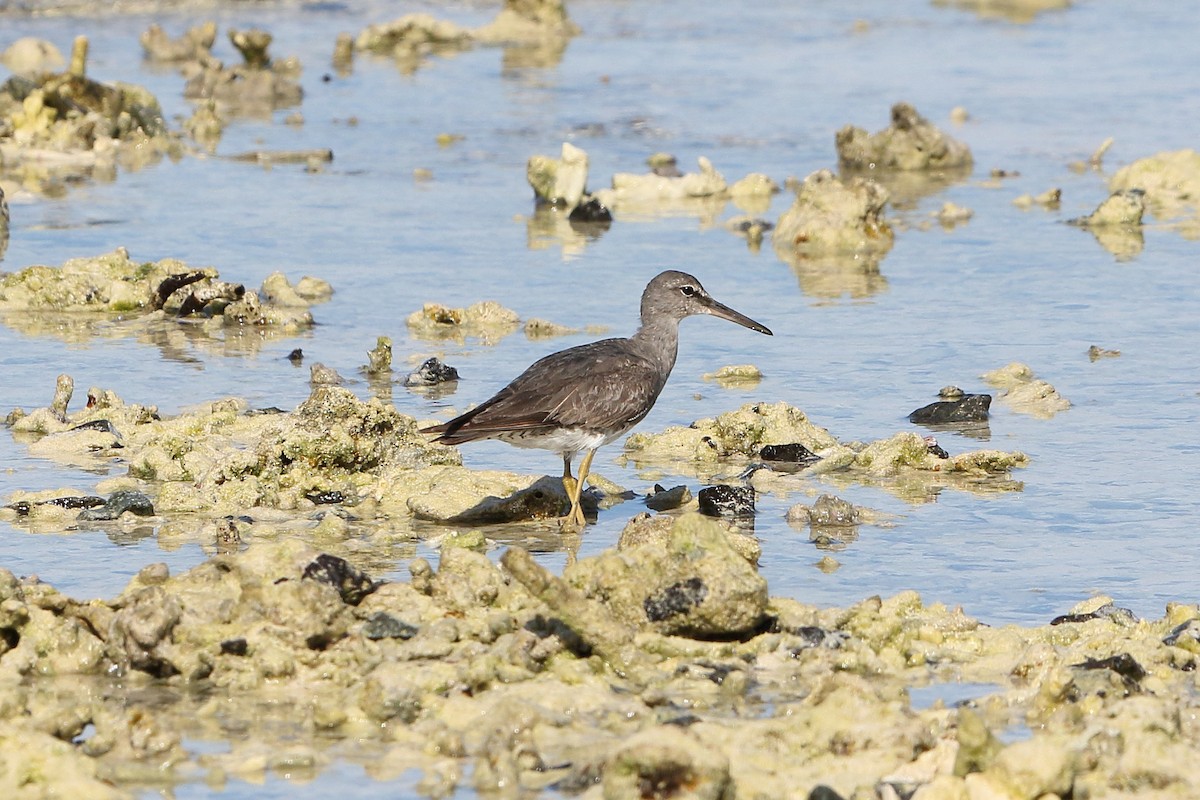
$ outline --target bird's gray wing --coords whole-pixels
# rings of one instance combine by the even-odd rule
[[[427,430],[440,435],[438,441],[454,444],[492,437],[507,432],[547,433],[561,427],[575,427],[600,431],[625,430],[640,421],[651,409],[665,382],[665,376],[649,362],[623,345],[628,340],[603,340],[552,354],[536,362],[493,397],[456,419]]]

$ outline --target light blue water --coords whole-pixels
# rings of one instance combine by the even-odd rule
[[[572,2],[568,11],[584,30],[556,66],[507,67],[500,49],[478,48],[404,76],[386,59],[358,58],[352,76],[324,81],[335,34],[423,8],[468,25],[491,19],[496,7],[484,4],[254,7],[155,16],[172,34],[208,17],[221,24],[218,54],[232,61],[224,29],[259,25],[275,34],[275,55],[297,54],[305,64],[304,126],[244,119],[229,126],[218,153],[330,146],[336,158],[323,174],[195,156],[75,187],[62,199],[12,196],[13,230],[4,270],[127,247],[136,259],[181,258],[254,286],[273,270],[328,279],[338,294],[314,312],[320,325],[302,338],[266,341],[256,348],[193,347],[181,357],[117,332],[76,342],[0,326],[0,410],[45,405],[59,372],[71,373],[79,391],[96,384],[166,412],[227,395],[244,396],[254,405],[294,406],[308,394],[308,373],[283,358],[294,347],[352,377],[379,334],[394,338],[397,367],[439,352],[465,376],[456,394],[436,401],[395,387],[395,406],[420,418],[483,399],[539,356],[590,337],[528,342],[519,332],[492,346],[426,343],[409,337],[402,318],[428,300],[457,306],[492,298],[528,317],[630,333],[644,282],[664,267],[693,271],[716,297],[775,329],[771,339],[708,318],[686,321],[676,374],[640,430],[655,431],[758,401],[788,400],[844,440],[881,438],[910,427],[904,417],[947,383],[987,391],[977,375],[1015,360],[1027,362],[1075,405],[1051,420],[1028,418],[994,402],[989,446],[1029,453],[1022,491],[982,496],[951,490],[916,506],[874,487],[835,488],[840,497],[898,516],[893,528],[863,528],[830,575],[813,568],[822,554],[782,519],[793,498],[760,497],[757,529],[771,591],[826,605],[912,588],[991,623],[1045,621],[1095,592],[1108,593],[1140,615],[1159,616],[1167,600],[1195,601],[1200,552],[1195,543],[1200,315],[1197,243],[1150,221],[1141,254],[1121,262],[1065,219],[1089,213],[1107,194],[1105,175],[1136,158],[1195,145],[1200,123],[1197,17],[1164,2],[1136,8],[1093,1],[1020,26],[915,2],[696,5],[677,1],[653,3]],[[618,171],[640,171],[647,154],[669,150],[689,169],[705,155],[731,180],[756,170],[781,181],[835,165],[834,132],[847,122],[877,131],[902,99],[973,148],[974,175],[889,216],[899,231],[871,296],[814,296],[766,244],[758,254],[720,226],[686,215],[617,223],[580,251],[531,246],[525,219],[533,211],[524,162],[569,140],[590,152],[593,188]],[[105,531],[34,535],[0,524],[0,564],[82,596],[113,595],[143,564],[164,560],[181,570],[205,557],[197,546],[163,550],[152,536],[118,546]],[[0,45],[25,34],[49,38],[65,51],[76,32],[91,36],[91,75],[142,83],[158,94],[169,116],[191,114],[177,74],[142,65],[137,38],[151,16],[2,19]],[[30,458],[7,436],[0,436],[0,491],[58,486],[90,490],[97,477]],[[486,442],[463,451],[468,466],[555,473],[556,456]],[[767,376],[754,390],[722,390],[700,378],[722,364],[757,364]],[[605,511],[585,535],[584,554],[612,545],[636,503]],[[594,468],[626,486],[645,492],[652,482],[618,466],[616,444],[601,452]],[[945,200],[971,207],[975,217],[950,232],[926,223]],[[1011,200],[1057,186],[1064,190],[1061,210],[1019,210]],[[1104,173],[1069,170],[1111,135]],[[982,445],[945,433],[938,440],[953,453]],[[992,167],[1021,173],[994,188],[985,181]],[[1119,358],[1088,361],[1091,344],[1123,351]],[[955,127],[948,112],[961,104],[972,118]],[[764,216],[775,221],[791,200],[783,195]],[[437,146],[439,132],[466,136],[452,147]],[[414,181],[415,168],[432,169],[433,181]],[[557,569],[566,557],[551,552],[540,557]]]

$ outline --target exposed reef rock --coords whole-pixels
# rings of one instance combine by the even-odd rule
[[[841,168],[852,170],[921,170],[960,169],[972,165],[972,155],[966,145],[944,134],[907,103],[896,103],[891,110],[891,125],[875,134],[869,134],[863,129],[848,125],[836,133],[835,142]]]
[[[44,321],[50,328],[66,313],[83,322],[89,313],[106,320],[115,315],[138,318],[142,328],[162,319],[194,318],[208,325],[232,327],[256,326],[292,333],[308,328],[313,322],[309,304],[328,298],[333,291],[325,281],[306,277],[294,288],[280,272],[268,276],[260,293],[238,284],[221,281],[217,269],[210,267],[193,267],[173,258],[155,262],[134,262],[123,247],[109,253],[94,257],[72,259],[57,267],[38,265],[0,276],[0,319],[8,326],[23,330],[38,330]]]
[[[116,173],[117,164],[133,170],[177,149],[177,141],[169,134],[157,99],[143,87],[122,83],[102,83],[86,76],[88,38],[80,36],[75,41],[70,65],[65,73],[34,71],[30,76],[14,75],[0,86],[0,162],[31,192],[61,191],[64,179]],[[48,51],[38,65],[44,66],[55,61]]]
[[[392,57],[404,72],[415,71],[427,57],[452,54],[472,47],[476,44],[506,46],[506,58],[521,64],[549,66],[559,62],[567,44],[581,30],[568,18],[563,0],[505,0],[504,7],[491,22],[476,28],[467,27],[423,13],[407,14],[391,22],[370,25],[355,37],[353,45],[356,50]]]
[[[806,177],[796,188],[796,196],[792,205],[776,222],[773,240],[775,249],[785,261],[791,262],[799,256],[834,254],[885,253],[891,248],[894,236],[891,228],[883,217],[883,209],[888,199],[888,191],[874,181],[857,177],[842,181],[829,170],[819,170]]]
[[[464,547],[443,547],[438,566],[415,558],[409,581],[384,582],[341,558],[285,540],[217,556],[178,576],[161,564],[145,567],[117,598],[82,602],[0,569],[0,790],[7,796],[131,797],[137,786],[195,781],[198,774],[260,778],[274,765],[323,770],[327,740],[354,742],[380,762],[371,775],[383,780],[415,767],[440,794],[584,787],[582,797],[633,799],[648,795],[702,797],[1017,798],[1144,795],[1132,786],[1155,786],[1155,797],[1194,796],[1199,743],[1187,724],[1193,712],[1200,609],[1172,603],[1157,621],[1096,612],[1112,606],[1111,598],[1092,598],[1041,627],[990,626],[909,592],[844,608],[822,608],[768,595],[768,587],[717,522],[687,514],[656,538],[581,560],[557,576],[514,547],[497,564]],[[913,707],[908,688],[958,682],[979,687],[968,703]],[[228,753],[196,745],[239,730]]]
[[[266,53],[273,38],[269,32],[252,29],[247,31],[229,30],[229,40],[242,56],[243,63],[227,67],[220,61],[210,56],[204,56],[192,61],[184,62],[183,71],[187,80],[184,90],[184,97],[194,100],[212,100],[220,110],[230,113],[260,116],[269,114],[274,110],[291,107],[302,103],[303,91],[298,79],[302,67],[296,58],[274,59]]]
[[[1049,383],[1036,377],[1028,365],[1018,362],[1014,362],[999,369],[983,374],[982,378],[993,385],[1005,389],[999,398],[1015,411],[1042,418],[1049,418],[1071,406],[1070,401],[1060,395],[1056,389]]]

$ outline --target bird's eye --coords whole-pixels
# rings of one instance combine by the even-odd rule
[[[683,285],[680,289],[683,295],[690,297],[696,295],[696,288],[691,285]]]

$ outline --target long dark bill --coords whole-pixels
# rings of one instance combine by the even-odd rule
[[[706,297],[704,304],[709,313],[720,318],[736,323],[754,331],[767,335],[773,335],[772,331],[765,326],[710,297]]]

